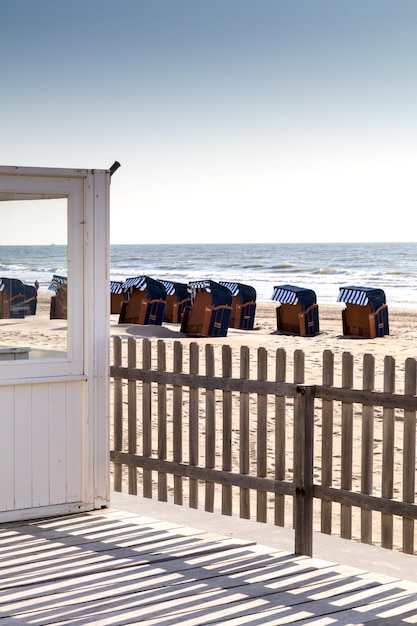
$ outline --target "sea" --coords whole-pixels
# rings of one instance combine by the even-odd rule
[[[340,287],[355,286],[379,288],[384,290],[388,304],[396,307],[417,308],[417,243],[298,243],[244,244],[164,244],[111,245],[110,279],[116,281],[143,275],[158,279],[180,282],[209,279],[216,281],[228,281],[248,284],[256,288],[258,301],[267,302],[272,300],[274,286],[288,284],[312,289],[316,292],[318,304],[336,304]],[[53,274],[63,275],[67,274],[66,246],[55,245],[37,246],[12,246],[0,246],[0,277],[18,278],[29,285],[38,280],[41,291],[48,291]]]

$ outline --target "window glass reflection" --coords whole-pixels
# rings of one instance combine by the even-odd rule
[[[58,358],[67,355],[67,308],[66,303],[68,268],[67,223],[68,203],[67,198],[49,198],[47,199],[33,199],[1,200],[0,205],[1,216],[0,235],[0,360]],[[61,277],[59,285],[56,277]]]

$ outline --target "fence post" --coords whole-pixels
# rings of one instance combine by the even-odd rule
[[[294,481],[295,487],[294,510],[295,553],[312,556],[313,512],[313,435],[314,413],[314,387],[299,385],[297,389],[296,405],[294,415]]]

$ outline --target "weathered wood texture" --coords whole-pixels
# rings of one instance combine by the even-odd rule
[[[216,346],[221,352],[216,358],[214,345],[174,342],[172,363],[168,363],[163,339],[154,343],[148,339],[123,341],[120,337],[114,337],[114,360],[110,373],[114,380],[114,444],[110,454],[114,467],[114,487],[119,492],[125,479],[130,494],[137,493],[137,473],[139,469],[144,496],[165,501],[172,496],[175,503],[209,511],[219,510],[226,515],[237,513],[243,518],[295,527],[295,553],[312,555],[312,530],[415,553],[416,493],[416,361],[406,360],[401,393],[395,393],[396,368],[392,357],[386,357],[382,368],[381,391],[376,386],[375,358],[367,353],[358,366],[350,353],[343,353],[339,369],[330,350],[323,353],[322,385],[309,385],[305,378],[304,353],[298,350],[292,356],[292,372],[287,366],[290,357],[281,349],[271,356],[264,347],[251,352],[245,345],[233,356],[231,346]],[[336,370],[341,380],[341,386],[334,385]],[[137,432],[132,436],[134,418],[137,422]],[[136,366],[136,350],[141,353]]]
[[[42,626],[60,624],[83,626],[93,624],[104,626],[135,624],[154,626],[226,624],[230,626],[255,625],[361,624],[397,626],[414,622],[417,611],[417,583],[407,581],[323,560],[298,556],[249,541],[155,520],[130,513],[110,510],[31,522],[0,525],[1,574],[0,591],[0,613],[3,626],[21,624]]]

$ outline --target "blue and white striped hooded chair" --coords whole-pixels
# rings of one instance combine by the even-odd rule
[[[220,284],[229,288],[233,296],[232,305],[232,311],[230,325],[231,328],[236,328],[244,330],[253,330],[256,308],[256,290],[251,286],[237,282],[232,282],[220,281]]]
[[[54,292],[56,294],[51,297],[50,308],[50,319],[67,319],[67,287],[68,281],[67,277],[54,274],[48,289]]]
[[[232,295],[230,290],[223,285],[211,280],[203,280],[188,283],[188,289],[191,295],[191,307],[186,307],[184,313],[181,325],[181,331],[189,336],[198,337],[203,337],[214,336],[223,337],[227,335],[231,317],[232,309]]]
[[[140,276],[138,277],[130,278],[122,283],[122,289],[126,291],[129,297],[123,301],[118,323],[125,323],[145,325],[162,325],[166,303],[166,291],[164,286],[161,282],[147,276]]]
[[[313,290],[291,285],[281,285],[274,287],[272,299],[280,303],[276,310],[277,320],[277,330],[297,334],[303,336],[313,336],[319,333],[319,312],[316,300],[316,295]]]
[[[27,315],[35,315],[37,306],[37,287],[23,283],[20,279],[3,277],[0,280],[0,297],[1,301],[0,308],[0,317],[17,318],[23,318]]]
[[[166,305],[164,317],[164,322],[181,323],[185,308],[191,306],[191,296],[188,290],[188,286],[186,283],[182,283],[165,280],[161,280],[161,282],[165,287],[167,294]]]
[[[338,302],[345,302],[346,308],[342,312],[343,335],[358,336],[366,338],[372,338],[381,337],[389,334],[389,325],[388,310],[384,290],[367,287],[348,286],[339,288]]]
[[[110,314],[120,314],[122,304],[124,300],[125,292],[122,286],[123,281],[110,281]]]

